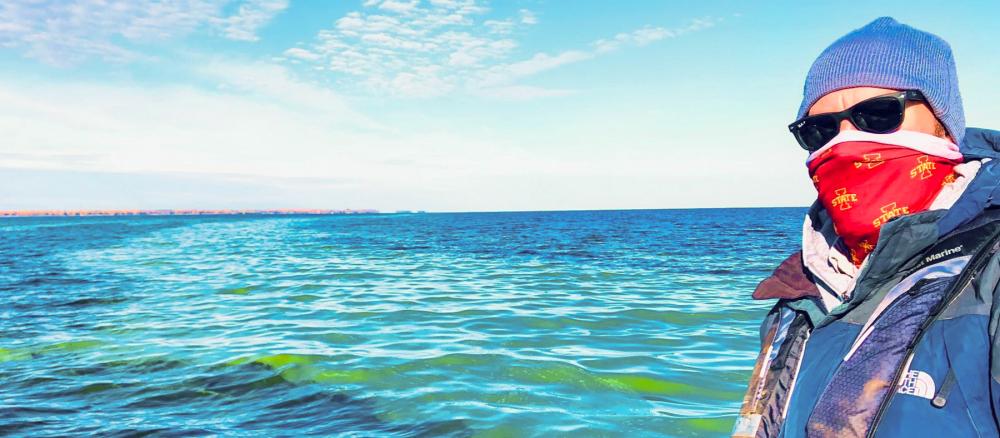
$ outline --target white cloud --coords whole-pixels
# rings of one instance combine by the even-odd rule
[[[403,14],[409,13],[415,9],[418,3],[417,0],[404,1],[390,0],[385,0],[378,5],[379,9],[381,9]]]
[[[645,27],[629,33],[620,33],[609,39],[603,39],[593,42],[594,50],[600,53],[617,50],[625,45],[632,44],[642,46],[666,38],[677,36],[679,33],[660,27]]]
[[[240,5],[236,14],[222,19],[223,25],[223,32],[226,37],[234,40],[255,41],[259,39],[256,32],[278,14],[288,7],[288,0],[248,0]]]
[[[301,60],[311,60],[324,69],[361,78],[360,83],[370,89],[403,96],[427,97],[445,94],[460,88],[470,72],[483,68],[507,57],[517,46],[517,42],[506,36],[521,24],[511,19],[478,22],[488,10],[474,0],[432,0],[425,2],[390,0],[368,0],[363,3],[366,10],[349,12],[336,21],[333,28],[319,32],[313,45],[300,49],[316,55],[312,56],[297,50],[286,55]]]
[[[603,53],[617,50],[629,45],[638,46],[644,46],[654,42],[669,38],[672,38],[713,27],[723,20],[720,18],[710,18],[701,18],[692,20],[688,25],[674,29],[647,26],[628,33],[620,33],[609,39],[603,39],[595,41],[592,45],[596,53]]]
[[[291,48],[282,53],[287,57],[300,59],[304,60],[313,61],[317,60],[321,57],[317,54],[308,50],[300,48]]]
[[[521,23],[529,25],[533,25],[538,23],[537,17],[535,15],[531,10],[523,9],[519,10]]]
[[[508,64],[499,65],[492,68],[483,75],[483,82],[490,85],[500,82],[505,82],[532,75],[564,65],[578,62],[590,59],[594,57],[593,53],[575,50],[560,53],[554,56],[543,53],[539,53],[526,60]]]
[[[504,20],[487,20],[482,23],[489,29],[491,33],[496,34],[510,34],[514,29],[516,25],[514,21],[510,19]]]
[[[416,69],[412,72],[400,72],[390,81],[389,85],[395,90],[405,95],[417,97],[431,97],[446,93],[451,91],[452,84],[440,76],[441,67],[435,66],[425,66]]]
[[[363,129],[382,129],[376,122],[352,109],[345,99],[328,88],[297,80],[284,66],[262,63],[246,64],[227,62],[210,62],[202,63],[196,72],[207,78],[217,81],[223,90],[239,90],[242,95],[260,97],[279,103],[282,107],[299,110],[313,116],[325,118],[329,123],[346,124]]]
[[[46,2],[23,0],[0,1],[0,46],[21,50],[28,56],[53,65],[68,65],[93,57],[115,61],[124,61],[142,58],[141,51],[131,49],[130,45],[180,37],[204,28],[220,33],[229,39],[256,41],[256,32],[287,6],[287,0],[75,0]],[[235,14],[225,15],[226,7],[235,7]]]
[[[520,9],[515,17],[484,17],[489,10],[475,0],[430,0],[422,4],[416,1],[384,0],[365,0],[362,5],[366,10],[349,12],[337,20],[333,28],[320,31],[312,45],[290,49],[284,54],[296,62],[311,61],[318,67],[350,78],[340,78],[342,85],[364,88],[368,92],[383,93],[412,97],[432,97],[457,92],[490,97],[519,99],[567,95],[567,90],[550,90],[513,83],[539,73],[586,60],[629,46],[640,46],[713,26],[718,21],[713,19],[694,20],[684,27],[673,29],[649,26],[593,42],[587,49],[573,49],[554,53],[535,53],[526,59],[516,60],[518,31],[539,22],[532,10]]]

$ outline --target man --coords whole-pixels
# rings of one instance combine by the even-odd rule
[[[966,128],[954,62],[949,45],[939,37],[883,17],[838,39],[817,58],[807,76],[797,120],[788,127],[807,154],[805,170],[818,194],[804,221],[802,250],[789,257],[754,292],[755,299],[779,299],[761,326],[762,346],[733,435],[738,437],[997,436],[1000,413],[1000,286],[1000,159],[1000,132]]]

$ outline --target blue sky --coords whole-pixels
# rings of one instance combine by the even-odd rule
[[[799,104],[802,80],[813,58],[835,38],[884,14],[945,37],[955,51],[969,126],[1000,126],[1000,52],[997,2],[823,2],[616,2],[436,0],[183,0],[10,1],[0,6],[0,209],[179,208],[362,208],[455,211],[652,208],[807,205],[815,195],[805,176],[804,155],[786,130]]]

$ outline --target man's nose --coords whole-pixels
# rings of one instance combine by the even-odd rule
[[[845,119],[840,121],[840,131],[849,130],[857,130],[855,126],[847,119]]]

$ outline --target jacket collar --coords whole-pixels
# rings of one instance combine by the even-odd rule
[[[877,245],[875,252],[870,255],[873,263],[866,263],[859,275],[875,281],[882,280],[893,273],[904,262],[942,237],[978,216],[987,208],[1000,205],[1000,131],[968,128],[960,149],[965,160],[986,160],[969,185],[952,207],[945,211],[932,211],[901,217],[888,223],[883,230],[879,240],[890,244]],[[778,298],[791,301],[807,299],[815,304],[819,299],[820,293],[809,272],[802,263],[802,251],[793,254],[780,264],[776,270],[759,284],[752,295],[756,299]],[[810,207],[808,214],[814,228],[819,231],[825,226],[829,226],[829,216],[818,202]],[[856,290],[849,302],[856,303],[864,300],[867,295]],[[836,313],[847,312],[842,305]]]
[[[791,255],[779,265],[772,274],[757,286],[753,294],[753,298],[758,300],[775,298],[782,299],[796,299],[808,296],[819,297],[820,293],[814,282],[810,280],[806,269],[803,264],[801,253],[797,252]]]

